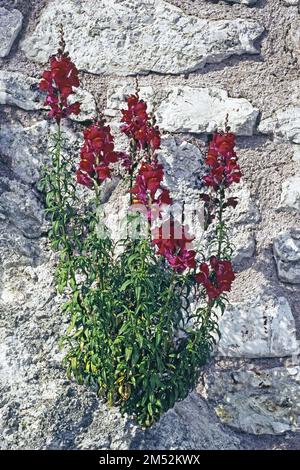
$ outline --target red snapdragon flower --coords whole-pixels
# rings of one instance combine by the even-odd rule
[[[162,205],[163,204],[171,204],[172,202],[168,189],[162,187],[162,182],[164,177],[163,166],[156,161],[158,160],[154,160],[150,163],[144,162],[141,165],[133,187],[130,192],[134,195],[134,199],[136,203],[143,204],[150,208],[154,204]]]
[[[130,138],[134,140],[139,148],[142,149],[149,148],[154,151],[160,148],[161,140],[159,129],[151,125],[149,115],[147,111],[147,105],[144,101],[140,99],[138,94],[130,95],[127,99],[127,103],[128,109],[121,109],[122,117],[121,122],[126,123],[121,126],[121,131],[125,133]]]
[[[77,171],[77,182],[91,188],[94,181],[100,183],[111,176],[111,171],[110,164],[117,162],[119,158],[119,153],[114,150],[114,139],[111,133],[110,127],[101,122],[96,122],[84,130],[83,134],[84,138],[84,142],[81,149],[80,156],[81,157],[78,170]],[[121,157],[123,159],[123,153]]]
[[[165,257],[171,266],[176,272],[181,273],[188,268],[195,268],[196,264],[195,257],[197,253],[193,250],[188,250],[186,245],[193,241],[194,237],[188,236],[187,227],[173,220],[168,220],[161,225],[156,231],[156,238],[153,239],[152,243],[157,249],[157,254]]]
[[[47,92],[47,95],[44,104],[50,107],[49,116],[55,118],[58,123],[64,118],[69,116],[72,114],[78,115],[80,111],[80,103],[76,102],[70,105],[68,103],[68,97],[74,93],[73,87],[79,87],[78,70],[67,54],[60,51],[58,53],[50,58],[50,69],[43,72],[39,86],[40,90]]]
[[[211,186],[215,191],[222,187],[226,188],[232,185],[232,183],[239,183],[241,176],[240,168],[237,162],[238,158],[234,150],[235,142],[235,135],[232,133],[215,133],[209,145],[208,153],[205,162],[210,168],[208,174],[203,177],[203,180],[206,186]]]
[[[234,281],[235,277],[232,267],[232,263],[227,260],[220,260],[215,256],[210,257],[210,266],[206,263],[201,263],[200,267],[200,271],[195,275],[195,281],[201,284],[205,287],[209,299],[212,300],[218,297],[224,292],[230,292],[232,283]]]

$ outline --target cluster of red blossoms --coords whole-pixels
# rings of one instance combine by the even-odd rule
[[[155,126],[152,126],[150,122],[150,117],[147,111],[147,105],[144,101],[140,99],[138,94],[128,96],[127,100],[128,110],[121,110],[123,116],[121,120],[125,124],[121,126],[121,131],[125,133],[127,136],[135,141],[138,148],[142,149],[149,148],[154,151],[160,147],[161,141],[159,129]]]
[[[40,91],[41,90],[48,93],[47,94],[44,104],[51,107],[50,108],[49,116],[55,118],[58,123],[60,122],[62,118],[65,118],[72,114],[78,115],[80,111],[80,103],[76,102],[70,105],[68,103],[69,96],[74,93],[73,87],[79,87],[78,70],[69,57],[67,53],[59,52],[50,58],[50,70],[43,71],[42,78],[39,84]]]
[[[220,296],[223,292],[227,292],[231,290],[231,285],[235,277],[232,267],[232,263],[228,260],[220,260],[215,256],[211,256],[210,261],[210,266],[206,263],[201,263],[200,268],[200,272],[195,275],[195,278],[197,282],[202,284],[205,288],[209,299],[212,300]]]
[[[163,166],[159,164],[153,153],[160,148],[161,140],[159,128],[151,126],[147,109],[147,104],[136,95],[129,96],[127,100],[128,110],[122,110],[122,122],[127,123],[120,128],[124,133],[134,141],[137,149],[146,149],[152,151],[152,158],[150,162],[142,162],[135,180],[135,183],[131,191],[133,195],[133,202],[146,206],[149,221],[153,218],[161,218],[161,209],[173,203],[168,190],[162,186],[164,175]],[[188,268],[196,268],[195,251],[187,249],[187,245],[194,239],[186,235],[186,227],[178,223],[171,218],[161,224],[159,228],[152,228],[153,244],[157,249],[157,254],[165,257],[169,264],[176,272],[181,273]]]
[[[232,133],[215,133],[209,145],[208,153],[205,162],[209,167],[209,171],[207,175],[202,178],[206,186],[211,186],[214,190],[218,190],[220,187],[227,188],[233,184],[231,183],[239,183],[241,176],[240,168],[237,162],[238,158],[234,150],[235,144],[235,135]]]
[[[156,253],[165,257],[170,265],[176,272],[181,273],[189,268],[196,268],[196,263],[195,259],[196,253],[194,250],[188,250],[186,245],[193,241],[194,237],[189,236],[187,232],[187,227],[171,219],[165,222],[156,231],[158,237],[153,239],[153,243],[158,249]]]
[[[96,180],[99,184],[111,176],[111,171],[110,164],[117,162],[120,154],[114,150],[114,140],[109,126],[103,124],[103,122],[99,121],[86,128],[83,133],[84,138],[84,142],[81,148],[80,157],[81,157],[79,167],[76,173],[78,183],[91,188]]]
[[[164,177],[163,166],[155,159],[150,163],[142,162],[136,178],[135,183],[131,191],[134,196],[133,202],[145,205],[149,208],[152,205],[172,204],[172,200],[170,197],[169,190],[162,186],[162,182]]]

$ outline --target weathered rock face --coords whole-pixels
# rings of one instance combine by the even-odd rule
[[[252,135],[258,113],[247,100],[240,98],[229,98],[226,91],[214,88],[202,89],[187,87],[174,87],[165,90],[166,97],[157,109],[157,115],[163,129],[174,132],[208,133],[223,128],[227,113],[229,116],[229,123],[233,132],[239,135]]]
[[[183,133],[192,133],[196,134],[207,133],[224,128],[225,120],[228,113],[231,130],[239,135],[252,135],[254,130],[258,112],[248,101],[242,98],[230,98],[225,90],[214,88],[195,88],[187,86],[167,87],[163,89],[156,90],[151,87],[141,87],[141,97],[151,103],[155,103],[155,109],[158,124],[167,132]],[[108,94],[106,114],[111,117],[117,117],[120,109],[124,106],[124,101],[127,95],[134,92],[134,86],[127,84],[115,84],[108,90]]]
[[[282,190],[281,194],[280,207],[296,210],[296,211],[300,212],[300,177],[296,176],[295,177],[291,177],[282,183]]]
[[[244,19],[211,21],[203,20],[184,14],[182,10],[162,0],[139,1],[135,0],[84,0],[79,3],[75,0],[55,1],[46,8],[34,33],[23,42],[22,47],[27,57],[42,63],[47,61],[49,55],[55,52],[57,43],[56,38],[56,25],[63,23],[68,50],[80,69],[95,73],[109,73],[123,75],[152,72],[176,74],[200,69],[207,63],[215,63],[220,62],[233,54],[254,54],[258,52],[253,42],[263,33],[263,27],[254,21]]]
[[[296,284],[300,283],[300,229],[293,229],[289,231],[281,233],[279,236],[275,238],[273,246],[274,256],[276,261],[279,279],[292,284]]]
[[[256,4],[255,0],[198,1],[182,0],[54,0],[19,0],[16,4],[25,16],[21,47],[15,47],[22,15],[11,7],[9,0],[2,0],[0,10],[0,232],[0,448],[99,449],[218,449],[243,448],[246,439],[250,448],[274,446],[275,440],[255,439],[244,433],[273,434],[299,430],[299,364],[294,356],[298,351],[294,319],[299,301],[299,212],[299,166],[289,158],[292,145],[295,160],[300,158],[299,14],[296,0],[270,0]],[[120,112],[126,95],[134,91],[134,79],[123,76],[140,74],[141,95],[158,116],[158,122],[165,133],[159,157],[165,168],[165,180],[179,209],[185,204],[186,220],[201,249],[203,241],[199,195],[204,148],[209,132],[223,127],[227,112],[231,129],[238,134],[237,147],[243,174],[242,184],[232,187],[231,196],[237,196],[240,204],[226,216],[230,239],[235,245],[233,260],[237,273],[232,295],[236,300],[220,321],[222,335],[218,355],[213,359],[204,378],[206,398],[193,393],[163,416],[160,422],[148,431],[138,429],[132,422],[101,402],[91,390],[67,380],[61,361],[63,354],[57,346],[68,321],[60,316],[60,299],[56,294],[53,281],[55,259],[46,242],[47,225],[37,185],[41,168],[49,159],[48,147],[53,126],[40,118],[44,99],[36,88],[42,65],[58,47],[57,26],[63,22],[68,50],[81,71],[80,78],[83,88],[72,98],[83,101],[83,113],[74,120],[83,121],[95,113],[95,96],[100,107],[107,101],[106,115],[117,137],[117,150],[123,150],[128,141],[118,131]],[[103,185],[102,198],[112,236],[117,240],[122,233],[117,224],[125,214],[129,197],[119,177]],[[65,120],[64,127],[67,140],[65,151],[78,162],[78,143],[82,138],[80,124]],[[295,367],[284,367],[282,357],[294,357]],[[279,448],[289,446],[293,437],[277,439]],[[283,182],[282,208],[290,210],[277,210]],[[87,198],[91,192],[80,187],[80,195]],[[263,114],[260,126],[256,127],[258,111]],[[272,241],[279,279],[270,248]]]
[[[295,322],[289,305],[285,298],[281,297],[277,299],[262,297],[249,299],[246,303],[232,303],[226,310],[219,323],[221,338],[218,347],[218,354],[222,356],[239,358],[244,357],[252,358],[263,357],[281,357],[293,355],[300,351],[296,337]]]
[[[251,364],[249,367],[242,367],[236,371],[228,370],[216,370],[207,377],[207,386],[206,390],[209,398],[218,403],[215,407],[216,412],[222,422],[238,429],[255,434],[280,434],[286,431],[295,430],[299,427],[300,415],[300,366],[286,367],[276,367],[272,369],[261,369]]]
[[[20,31],[22,26],[23,16],[20,11],[15,9],[9,10],[0,6],[0,58],[6,57],[9,53],[14,42]]]
[[[270,134],[274,136],[275,142],[279,142],[286,141],[291,143],[294,153],[294,159],[299,161],[300,143],[300,107],[294,106],[288,108],[276,111],[272,116],[267,118],[263,118],[258,128],[261,133],[266,134]]]
[[[21,73],[15,72],[0,71],[0,104],[16,106],[26,111],[46,109],[44,105],[45,96],[38,91],[38,87],[39,79],[27,76]],[[70,98],[69,102],[71,103],[78,100],[81,104],[81,111],[79,116],[71,115],[70,118],[75,121],[84,121],[87,119],[91,119],[96,113],[95,101],[92,95],[84,90],[78,88]]]
[[[287,46],[291,53],[294,58],[299,62],[300,56],[300,48],[299,44],[300,38],[300,20],[292,22],[286,41],[287,45]]]

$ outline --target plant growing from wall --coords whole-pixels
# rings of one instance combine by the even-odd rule
[[[46,104],[50,106],[49,114],[56,122],[51,164],[42,178],[46,207],[51,223],[49,236],[53,249],[59,254],[56,275],[58,291],[68,297],[61,309],[69,316],[70,324],[64,338],[66,349],[65,362],[69,377],[73,376],[78,382],[92,385],[109,403],[118,405],[122,411],[133,415],[141,425],[150,426],[178,400],[185,398],[197,381],[201,367],[208,359],[215,345],[218,332],[217,313],[224,310],[234,277],[231,261],[231,248],[223,213],[230,207],[235,207],[237,200],[227,196],[227,189],[234,183],[239,182],[241,174],[234,149],[236,137],[226,128],[225,132],[215,133],[210,141],[205,163],[207,171],[203,179],[203,198],[205,213],[205,229],[210,229],[214,235],[206,258],[204,246],[200,254],[193,247],[193,240],[183,220],[178,221],[172,213],[172,197],[164,182],[164,169],[159,160],[161,134],[153,116],[148,113],[146,103],[139,97],[139,90],[127,98],[127,108],[122,110],[121,130],[129,139],[129,152],[116,151],[112,132],[101,114],[84,130],[79,164],[75,175],[72,160],[62,154],[63,138],[61,122],[71,114],[80,112],[80,103],[69,104],[69,98],[79,83],[77,70],[67,54],[62,39],[60,51],[50,59],[50,70],[43,73],[40,88],[47,93]],[[121,165],[126,169],[128,185],[128,235],[116,245],[110,237],[101,215],[101,193],[103,184]],[[84,194],[79,188],[86,187]]]

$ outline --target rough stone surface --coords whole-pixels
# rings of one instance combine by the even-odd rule
[[[300,229],[293,229],[289,231],[281,233],[275,238],[273,246],[274,256],[276,261],[279,279],[285,282],[293,284],[300,284]]]
[[[286,41],[287,47],[290,51],[293,57],[299,62],[300,56],[300,47],[299,43],[300,39],[300,21],[298,20],[293,22],[292,22]]]
[[[256,243],[255,238],[252,232],[251,232],[246,229],[242,230],[233,228],[231,234],[231,238],[234,248],[233,256],[232,259],[234,266],[239,266],[243,261],[251,259],[255,255]]]
[[[208,133],[223,128],[227,113],[229,116],[229,123],[233,132],[239,135],[252,135],[254,130],[258,112],[248,101],[242,98],[230,98],[225,90],[217,88],[195,88],[187,86],[167,87],[163,89],[155,90],[151,87],[142,87],[140,93],[142,98],[155,104],[157,122],[164,131],[176,133],[191,133],[195,134]],[[119,117],[119,111],[124,105],[124,98],[130,93],[134,92],[134,87],[129,84],[114,84],[108,92],[108,97],[106,115],[114,117]]]
[[[282,190],[281,194],[280,207],[294,209],[300,212],[300,177],[296,176],[290,178],[282,183]]]
[[[216,130],[224,128],[227,113],[229,117],[229,124],[232,131],[239,135],[252,135],[254,130],[258,112],[247,100],[240,98],[229,98],[228,93],[224,90],[213,88],[196,89],[186,86],[184,87],[173,87],[165,90],[166,97],[157,109],[158,121],[163,129],[170,132],[186,132],[197,133],[212,132]]]
[[[275,111],[273,115],[269,117],[263,118],[258,127],[259,131],[265,134],[273,135],[275,142],[282,142],[286,141],[291,143],[294,154],[294,159],[297,160],[299,159],[300,146],[300,107],[296,106],[290,106],[290,107],[283,109]],[[299,86],[298,82],[296,85]]]
[[[15,174],[25,183],[36,183],[39,179],[41,170],[49,160],[49,149],[53,144],[53,140],[51,136],[54,131],[54,127],[47,121],[43,120],[37,122],[29,127],[25,127],[19,124],[6,124],[1,126],[0,131],[0,152],[7,163]],[[81,136],[71,131],[68,127],[64,127],[64,152],[75,152],[78,160],[76,145]]]
[[[287,373],[270,388],[264,382],[256,387],[248,379],[233,386],[231,379],[243,364],[247,374],[255,368],[255,376],[281,364],[280,371],[285,372],[282,358],[215,358],[207,367],[212,377],[220,371],[228,378],[219,388],[221,399],[203,400],[193,394],[164,416],[159,424],[149,431],[138,430],[129,420],[121,418],[116,409],[108,409],[91,391],[66,380],[58,347],[58,340],[68,321],[59,315],[59,299],[55,297],[52,279],[54,269],[52,256],[46,244],[46,228],[42,224],[39,195],[35,189],[41,162],[47,161],[47,137],[44,142],[34,128],[39,126],[43,110],[24,110],[6,100],[19,100],[24,90],[17,87],[0,107],[0,155],[0,200],[2,204],[0,214],[0,296],[2,300],[0,318],[0,361],[1,367],[0,446],[4,448],[88,448],[93,449],[120,448],[199,448],[300,449],[299,432],[288,432],[276,437],[253,433],[265,432],[275,434],[283,430],[299,431],[299,427],[287,425],[289,410],[292,418],[297,414],[299,383],[288,378]],[[74,57],[98,67],[97,74],[80,72],[81,87],[96,97],[100,110],[106,105],[106,93],[114,88],[118,94],[115,74],[128,73],[128,64],[142,71],[154,68],[154,73],[140,74],[139,79],[142,94],[146,88],[152,109],[164,98],[163,90],[179,88],[206,89],[217,88],[228,92],[229,97],[246,100],[266,118],[276,121],[267,134],[253,130],[253,135],[237,137],[237,149],[243,174],[242,185],[236,187],[241,202],[226,221],[230,226],[230,237],[237,246],[236,277],[229,299],[240,304],[265,291],[270,299],[285,297],[292,309],[299,337],[299,316],[300,292],[298,284],[279,282],[272,256],[273,241],[290,227],[299,227],[299,212],[295,210],[277,210],[283,182],[299,175],[299,166],[292,158],[300,157],[299,143],[293,142],[298,135],[297,113],[283,118],[283,133],[272,138],[275,126],[281,132],[275,113],[298,108],[300,103],[299,48],[292,35],[297,34],[299,11],[294,0],[259,0],[251,6],[239,2],[196,0],[168,0],[165,4],[168,9],[180,8],[180,19],[161,40],[172,14],[161,20],[156,10],[134,10],[130,17],[149,18],[149,24],[131,22],[127,43],[119,33],[129,16],[123,14],[120,25],[111,27],[114,14],[103,15],[108,27],[92,39],[85,31],[98,32],[103,23],[96,18],[103,12],[93,7],[100,2],[76,0],[76,6],[71,13],[66,6],[70,2],[60,2],[70,34],[81,38],[72,44]],[[51,17],[53,32],[49,47],[38,39],[33,45],[39,22],[45,12],[57,4],[59,0],[15,0],[14,5],[25,16],[20,37],[31,47],[35,60],[28,59],[16,42],[8,56],[0,60],[0,72],[23,74],[29,77],[39,77],[44,66],[35,61],[40,53],[46,62],[49,53],[55,50],[58,43],[56,18]],[[197,191],[192,188],[200,182],[191,170],[197,166],[196,156],[204,155],[207,134],[176,133],[174,152],[186,156],[189,163],[184,172],[184,160],[179,162],[163,151],[160,158],[166,158],[173,194],[179,198],[182,186],[188,191],[189,201]],[[249,35],[249,23],[262,25],[266,33],[255,40],[254,47],[262,53],[238,55],[232,50],[246,49],[235,33],[233,44],[222,39],[238,24]],[[104,187],[103,202],[114,204],[124,196],[125,189],[117,178]],[[220,422],[224,417],[222,405],[228,406],[235,431]],[[199,46],[199,36],[212,46],[203,56]],[[108,46],[100,40],[118,35],[119,45]],[[196,28],[199,22],[208,26],[190,38],[192,22]],[[124,11],[130,0],[117,0],[115,12]],[[72,135],[81,128],[77,123],[67,122],[68,132]],[[145,42],[152,27],[160,31],[150,43]],[[113,102],[114,115],[110,118],[116,130],[117,106]],[[12,0],[1,0],[1,6],[11,10]],[[92,6],[89,19],[83,9],[86,3]],[[179,74],[179,70],[192,70],[199,65],[198,72]],[[214,415],[212,403],[220,410],[220,419]],[[216,25],[224,25],[218,40]],[[118,137],[118,149],[122,149],[125,140]],[[69,149],[74,151],[74,163],[79,156],[72,144]],[[171,43],[169,34],[180,38]],[[255,238],[255,253],[249,257]],[[74,30],[74,17],[78,22],[78,30]],[[36,235],[41,231],[41,238],[27,238]],[[176,171],[181,175],[176,186]],[[48,134],[49,124],[45,124],[44,132]],[[190,46],[182,43],[185,36]],[[21,150],[24,145],[24,162]]]
[[[75,0],[54,0],[45,10],[33,34],[24,40],[22,47],[27,57],[42,63],[47,61],[48,56],[56,50],[56,25],[63,23],[67,48],[80,69],[95,73],[112,73],[120,75],[153,72],[176,74],[200,69],[207,63],[218,63],[232,55],[253,54],[259,53],[253,42],[263,33],[263,27],[253,20],[237,19],[226,21],[209,21],[186,15],[182,10],[163,0],[91,0],[84,0],[79,3]]]
[[[9,53],[14,42],[20,31],[22,26],[23,16],[21,12],[17,9],[9,10],[0,6],[0,58],[6,57]]]
[[[222,422],[242,431],[255,434],[281,434],[287,431],[299,429],[300,417],[300,369],[299,365],[288,367],[277,367],[270,369],[262,369],[254,365],[249,365],[236,370],[216,370],[207,377],[206,386],[207,397],[214,402],[216,413]]]
[[[252,5],[256,3],[258,1],[256,0],[224,0],[227,1],[229,3],[238,3],[248,5]]]
[[[27,76],[21,73],[15,72],[0,71],[0,104],[5,105],[13,105],[28,111],[46,109],[44,103],[45,95],[38,91],[38,86],[39,79]],[[81,103],[81,111],[79,116],[71,115],[70,118],[76,121],[83,121],[87,119],[91,119],[96,114],[95,100],[91,94],[84,90],[78,89],[70,98],[70,103],[71,103],[77,100]]]
[[[243,303],[232,303],[226,310],[219,323],[221,338],[218,347],[218,354],[222,356],[231,357],[246,357],[250,358],[265,357],[280,357],[289,356],[299,352],[298,343],[296,339],[296,335],[295,322],[289,305],[286,299],[282,297],[277,299],[260,297],[253,298]]]

